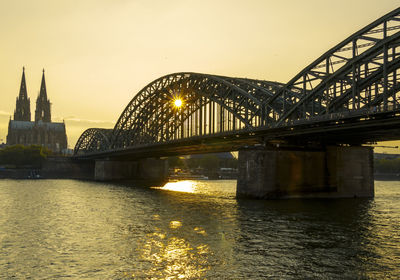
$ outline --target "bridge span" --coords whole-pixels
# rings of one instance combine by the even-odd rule
[[[122,113],[113,129],[91,128],[82,133],[74,148],[74,157],[78,160],[96,161],[96,178],[105,180],[132,177],[144,177],[159,178],[164,169],[160,157],[188,154],[239,150],[239,165],[238,196],[275,197],[311,196],[326,197],[373,196],[372,149],[362,145],[379,141],[400,139],[400,7],[358,31],[323,54],[286,83],[187,72],[166,75],[150,83],[135,95]]]

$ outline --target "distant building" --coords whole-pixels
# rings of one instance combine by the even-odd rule
[[[16,102],[16,108],[14,114],[14,119],[9,121],[7,140],[7,145],[13,145],[17,144],[28,145],[40,145],[48,148],[54,152],[59,153],[67,148],[67,138],[66,134],[65,123],[61,123],[51,122],[51,104],[47,97],[44,69],[43,72],[40,91],[36,101],[35,121],[31,121],[30,100],[28,97],[25,78],[24,67],[23,69],[20,90]]]

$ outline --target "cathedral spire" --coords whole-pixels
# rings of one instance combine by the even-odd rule
[[[47,94],[44,69],[43,70],[41,85],[39,94],[37,98],[36,105],[35,117],[35,121],[38,121],[51,122],[50,102],[47,98]]]
[[[21,121],[30,121],[31,117],[30,108],[30,99],[28,98],[26,85],[25,74],[25,67],[23,67],[23,71],[21,81],[19,95],[17,98],[16,103],[16,108],[14,112],[14,120]]]
[[[43,69],[42,79],[41,84],[40,93],[39,95],[45,100],[47,100],[47,94],[45,80],[45,70]]]
[[[23,71],[21,81],[19,96],[20,99],[27,99],[27,91],[26,87],[25,72],[25,67],[23,67]]]

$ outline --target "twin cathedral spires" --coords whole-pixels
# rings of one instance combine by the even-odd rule
[[[19,95],[16,101],[16,108],[14,112],[14,121],[31,121],[30,102],[30,98],[28,98],[25,77],[25,71],[24,73],[25,68],[23,66],[23,70]],[[50,102],[47,98],[47,94],[45,81],[44,68],[43,72],[41,84],[40,91],[36,101],[35,122],[41,121],[46,122],[51,122]]]

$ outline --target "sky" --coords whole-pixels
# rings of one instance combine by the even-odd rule
[[[45,71],[48,97],[52,104],[52,121],[65,121],[69,147],[73,148],[81,133],[87,128],[96,127],[112,128],[127,104],[139,91],[152,81],[167,74],[178,72],[194,72],[286,82],[330,48],[371,22],[399,6],[399,0],[306,0],[302,1],[290,0],[131,0],[0,0],[0,143],[6,140],[8,121],[15,108],[15,100],[18,95],[23,65],[25,69],[28,94],[31,100],[31,110],[33,118],[43,67]]]

